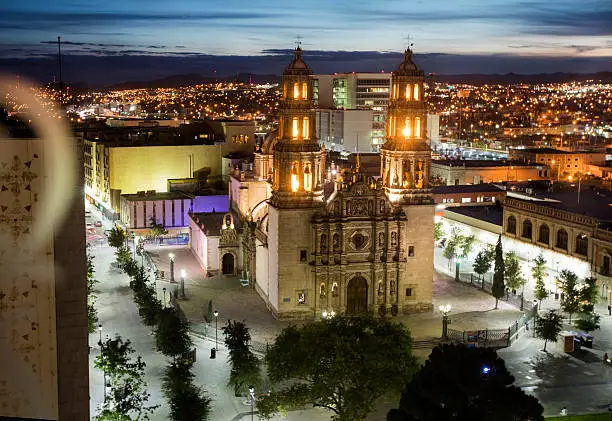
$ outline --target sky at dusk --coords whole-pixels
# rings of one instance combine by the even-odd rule
[[[147,56],[148,64],[155,57],[163,68],[171,58],[180,58],[186,65],[184,69],[177,63],[176,73],[191,71],[206,57],[208,67],[216,67],[212,56],[241,58],[249,62],[248,70],[257,73],[279,73],[277,68],[257,69],[257,64],[267,64],[267,57],[278,55],[293,47],[298,33],[305,51],[332,52],[337,51],[352,52],[344,66],[363,70],[359,64],[366,57],[358,52],[399,52],[405,48],[409,35],[416,54],[432,57],[440,55],[465,57],[464,62],[458,61],[459,69],[437,67],[452,65],[437,63],[435,72],[451,74],[463,69],[471,73],[499,72],[494,60],[489,70],[486,58],[505,60],[514,72],[532,73],[552,71],[545,65],[547,57],[557,63],[574,63],[572,71],[612,70],[612,0],[539,0],[529,1],[507,0],[312,0],[299,2],[291,0],[228,0],[220,1],[198,0],[107,0],[103,2],[72,0],[25,0],[21,2],[2,1],[0,7],[0,69],[14,70],[27,61],[34,63],[56,51],[55,40],[61,34],[66,54],[88,62],[110,63],[109,59]]]

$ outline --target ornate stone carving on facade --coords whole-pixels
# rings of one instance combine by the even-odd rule
[[[235,228],[233,216],[228,212],[224,217],[221,232],[221,236],[219,240],[219,244],[223,246],[238,246],[238,236],[237,232]]]

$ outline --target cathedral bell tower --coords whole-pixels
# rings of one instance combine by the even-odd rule
[[[381,176],[386,193],[392,202],[423,204],[433,202],[429,185],[431,154],[426,137],[426,113],[423,88],[424,72],[415,65],[412,60],[412,52],[409,47],[405,52],[404,60],[393,73],[391,81],[391,93],[386,125],[386,142],[381,148]]]
[[[323,205],[323,195],[321,175],[322,152],[316,138],[315,121],[316,116],[313,98],[313,72],[302,59],[302,49],[298,46],[294,51],[294,57],[283,73],[282,84],[282,97],[279,109],[279,121],[278,138],[273,150],[274,173],[271,199],[270,204],[277,208],[292,208],[317,207]]]

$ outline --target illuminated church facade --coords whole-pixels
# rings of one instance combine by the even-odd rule
[[[230,178],[230,206],[242,219],[242,235],[236,237],[237,263],[275,317],[282,319],[314,319],[327,315],[372,312],[382,315],[432,310],[434,205],[429,184],[431,154],[425,134],[426,112],[423,97],[423,73],[412,61],[412,52],[408,49],[402,62],[392,77],[392,89],[386,128],[386,141],[381,150],[380,177],[370,178],[361,173],[358,164],[352,172],[340,175],[334,180],[326,180],[325,155],[316,138],[312,72],[303,59],[299,46],[283,74],[278,131],[269,134],[260,150],[255,153],[254,173],[235,172]]]

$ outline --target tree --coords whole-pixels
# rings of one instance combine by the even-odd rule
[[[539,308],[541,308],[541,302],[549,295],[548,291],[545,287],[544,281],[545,271],[545,266],[546,262],[541,253],[534,261],[534,265],[532,269],[532,275],[536,281],[534,290],[534,294],[535,298],[539,301]]]
[[[95,306],[96,295],[95,294],[95,286],[98,282],[94,276],[95,271],[93,263],[93,258],[91,255],[87,255],[87,271],[86,275],[87,289],[87,297],[88,319],[88,333],[92,333],[95,332],[98,324],[98,315]]]
[[[436,222],[434,225],[434,239],[436,242],[443,238],[445,235],[442,222]]]
[[[504,280],[505,268],[503,256],[503,250],[502,245],[501,234],[500,233],[495,249],[494,272],[492,290],[492,294],[495,298],[495,309],[499,308],[498,307],[498,300],[504,296],[505,290]]]
[[[250,348],[251,337],[248,329],[244,323],[230,320],[222,329],[225,337],[224,341],[229,351],[229,357],[231,368],[229,383],[234,389],[235,395],[238,396],[247,392],[249,385],[257,385],[261,384],[261,373],[259,361]]]
[[[594,306],[598,301],[598,292],[597,279],[593,277],[587,277],[584,281],[581,289],[579,293],[580,300],[582,303],[581,313],[590,313],[594,311]]]
[[[214,314],[213,313],[213,305],[212,300],[209,300],[208,305],[208,307],[206,317],[206,321],[209,323],[211,323],[213,319]]]
[[[489,253],[487,249],[481,249],[478,253],[475,259],[473,266],[474,271],[482,277],[490,270],[492,265],[492,261]]]
[[[115,226],[110,231],[108,238],[108,242],[110,246],[117,249],[125,245],[126,234],[124,230],[119,227]]]
[[[442,345],[433,349],[428,359],[407,385],[402,394],[398,409],[391,410],[386,419],[390,421],[438,421],[442,420],[503,421],[529,421],[543,420],[543,408],[535,398],[524,393],[520,388],[513,386],[514,378],[506,369],[503,359],[499,358],[492,348],[468,348],[462,345]]]
[[[577,275],[573,272],[569,270],[562,270],[560,274],[560,287],[563,293],[563,298],[561,301],[561,307],[564,312],[568,313],[569,317],[569,321],[571,324],[572,315],[581,309],[579,282]]]
[[[589,312],[582,315],[580,319],[574,321],[574,325],[577,329],[588,333],[596,330],[600,328],[600,315],[595,312]]]
[[[519,258],[515,252],[512,251],[507,253],[504,262],[505,271],[504,278],[505,283],[508,287],[514,291],[518,290],[525,285],[526,281],[522,274]]]
[[[157,326],[155,330],[156,346],[158,350],[167,356],[173,357],[175,361],[185,356],[191,350],[192,342],[188,334],[189,325],[187,321],[182,319],[174,308],[163,308],[159,313]]]
[[[461,245],[463,237],[456,229],[453,229],[450,236],[447,241],[443,252],[443,256],[448,259],[449,269],[452,260],[456,258],[459,254],[459,249]]]
[[[110,379],[110,389],[106,399],[95,419],[113,421],[149,420],[149,415],[157,406],[146,406],[149,396],[146,390],[146,384],[144,380],[144,370],[146,365],[139,355],[135,360],[132,356],[135,352],[129,340],[124,342],[118,335],[114,340],[109,338],[103,341],[101,354],[96,357],[94,364],[96,368],[103,370]]]
[[[155,240],[156,240],[161,236],[166,235],[168,232],[165,228],[163,224],[157,223],[156,219],[152,217],[150,219],[150,224],[151,230],[150,228],[151,237]]]
[[[368,316],[351,317],[338,316],[298,327],[291,326],[284,329],[278,336],[266,355],[269,379],[283,386],[256,402],[261,416],[267,418],[286,407],[310,404],[328,409],[334,413],[332,419],[350,421],[364,419],[372,409],[375,401],[382,396],[392,392],[399,392],[416,369],[416,362],[411,351],[412,342],[409,331],[402,325],[383,318]]]
[[[470,235],[468,236],[460,236],[460,242],[461,256],[463,257],[467,257],[471,252],[473,248],[474,243],[476,239],[475,235]]]
[[[170,419],[174,421],[204,421],[208,419],[211,409],[211,399],[207,397],[203,390],[193,384],[194,374],[189,370],[189,365],[174,362],[166,368],[162,381],[162,389],[169,403],[170,411]]]
[[[551,310],[546,313],[538,318],[537,322],[534,327],[536,335],[545,341],[543,351],[546,351],[547,341],[557,342],[558,333],[559,334],[562,328],[562,315],[558,314],[555,310]]]

